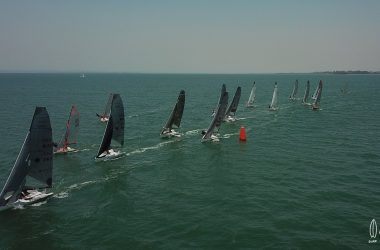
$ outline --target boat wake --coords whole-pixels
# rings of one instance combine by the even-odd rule
[[[61,199],[67,198],[69,196],[68,192],[62,191],[64,192],[61,192],[57,194],[53,195],[54,198]]]
[[[166,145],[167,144],[173,143],[177,141],[175,140],[168,140],[170,141],[166,141],[159,143],[156,145],[148,147],[140,148],[126,154],[128,156],[132,155],[137,154],[143,153],[150,150],[155,150],[160,148]]]
[[[253,119],[256,117],[251,116],[253,117],[246,117],[236,118],[237,121],[242,120]]]
[[[75,184],[70,185],[67,189],[67,190],[60,193],[61,194],[65,192],[67,192],[71,190],[79,190],[86,186],[88,186],[88,185],[96,183],[98,181],[93,180],[91,181],[86,181],[81,183]]]
[[[34,207],[38,207],[43,205],[47,203],[47,200],[45,200],[43,201],[31,204],[30,206]]]
[[[225,134],[220,138],[226,139],[230,138],[232,136],[240,135],[237,133],[231,133],[229,134]]]
[[[196,130],[192,130],[185,132],[185,135],[199,135],[200,133],[200,129],[194,129]]]
[[[84,148],[86,149],[82,149],[75,151],[77,152],[81,152],[90,151],[92,149],[90,149]]]

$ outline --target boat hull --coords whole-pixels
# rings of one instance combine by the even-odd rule
[[[211,137],[209,138],[202,138],[201,141],[202,143],[207,142],[218,142],[220,141],[219,137],[215,135],[211,135]]]
[[[116,151],[112,149],[110,149],[107,154],[106,152],[105,152],[100,155],[101,156],[95,157],[95,161],[97,162],[104,161],[108,161],[117,159],[122,157],[126,154],[125,153],[120,151]]]
[[[74,152],[78,152],[78,150],[70,147],[66,147],[68,148],[62,148],[58,149],[53,153],[56,154],[65,154]]]
[[[181,137],[181,134],[173,130],[169,132],[161,133],[160,136],[161,138],[166,139],[173,137]]]
[[[102,122],[108,122],[109,121],[109,117],[101,117],[100,120]]]
[[[236,121],[236,117],[230,116],[227,117],[223,120],[226,122],[235,122]]]
[[[49,192],[51,193],[42,192],[35,190],[28,190],[29,194],[23,198],[21,198],[17,200],[13,203],[0,208],[0,211],[5,211],[3,210],[11,209],[17,207],[24,207],[22,206],[30,205],[47,200],[50,197],[55,193]]]

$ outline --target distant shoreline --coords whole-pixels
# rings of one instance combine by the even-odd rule
[[[67,72],[61,71],[53,72],[55,71],[18,71],[20,72],[14,71],[0,71],[0,75],[11,74],[76,74],[80,75],[95,74],[131,74],[142,75],[146,74],[171,75],[257,75],[280,74],[286,74],[284,75],[291,74],[336,74],[340,75],[355,74],[380,74],[380,71],[366,71],[360,70],[338,71],[332,71],[310,72],[283,72],[261,73],[211,73],[201,72],[197,73],[193,72],[194,73],[186,72],[179,73],[159,72],[101,72],[89,71],[84,74],[82,72],[68,71]]]
[[[320,72],[316,72],[314,73],[327,74],[380,74],[380,71],[371,71],[355,70],[351,70],[347,71],[330,71]]]

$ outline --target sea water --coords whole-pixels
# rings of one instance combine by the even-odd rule
[[[244,249],[270,248],[329,249],[380,247],[369,234],[370,222],[374,219],[380,222],[380,142],[379,111],[380,75],[276,74],[237,75],[105,74],[88,74],[82,79],[79,74],[0,74],[0,130],[1,140],[0,163],[0,186],[4,185],[27,133],[36,106],[46,106],[50,116],[54,140],[58,141],[64,132],[71,105],[76,105],[80,113],[80,126],[76,153],[54,156],[53,191],[55,195],[45,203],[19,209],[5,211],[0,214],[0,249],[27,249],[31,247],[42,249]],[[96,163],[94,159],[103,136],[105,126],[95,115],[104,111],[109,93],[120,93],[125,109],[125,146],[117,148],[127,155],[119,160]],[[235,123],[223,123],[220,130],[220,143],[201,143],[201,131],[210,125],[212,111],[216,106],[224,82],[231,101],[237,87],[242,86],[242,93]],[[186,102],[180,131],[183,137],[166,140],[160,139],[160,133],[182,89],[186,91]],[[310,96],[320,80],[324,81],[320,111],[315,111],[301,103],[307,79],[311,82]],[[279,83],[279,111],[268,111],[275,82]],[[257,88],[255,108],[245,107],[254,80]],[[292,102],[288,99],[297,78],[299,82],[298,100]],[[239,130],[242,125],[247,129],[247,142],[239,142]],[[348,86],[348,93],[342,95],[341,88]]]

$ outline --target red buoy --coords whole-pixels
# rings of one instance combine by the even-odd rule
[[[240,136],[239,137],[240,141],[246,141],[246,131],[244,126],[243,125],[240,129]]]

